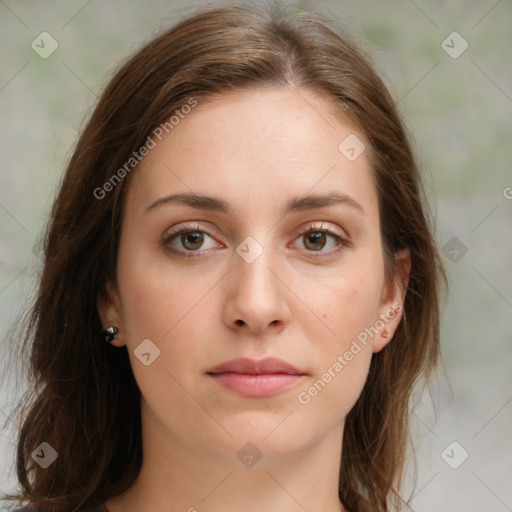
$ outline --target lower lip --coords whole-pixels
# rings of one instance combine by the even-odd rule
[[[303,378],[303,375],[296,375],[280,373],[270,374],[246,374],[228,372],[216,374],[209,374],[221,387],[237,393],[244,396],[257,397],[270,396],[293,386]]]

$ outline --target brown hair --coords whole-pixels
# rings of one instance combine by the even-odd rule
[[[259,8],[228,4],[198,11],[144,46],[121,66],[103,93],[74,150],[53,207],[44,246],[44,264],[36,299],[25,326],[22,353],[27,352],[31,386],[19,404],[16,472],[22,491],[5,498],[25,501],[43,511],[67,511],[102,502],[130,487],[140,470],[142,458],[140,392],[133,375],[127,352],[108,346],[100,336],[102,328],[95,303],[108,279],[115,280],[121,209],[129,172],[118,172],[161,123],[193,97],[197,100],[238,88],[290,87],[318,92],[329,97],[343,115],[351,119],[371,143],[373,178],[378,192],[386,278],[394,276],[394,252],[402,248],[410,249],[412,263],[403,316],[391,343],[372,358],[369,375],[361,395],[346,419],[338,497],[350,511],[386,511],[401,504],[399,493],[403,475],[409,428],[409,400],[419,375],[429,378],[439,359],[440,297],[442,280],[446,286],[446,276],[433,236],[433,223],[416,163],[395,103],[365,53],[324,16],[274,4]],[[43,470],[30,455],[44,440],[58,451],[58,462]],[[98,191],[117,171],[122,179],[98,200]]]

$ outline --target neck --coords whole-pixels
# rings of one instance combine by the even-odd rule
[[[302,448],[292,453],[279,452],[279,446],[272,446],[272,434],[261,440],[248,444],[246,440],[234,439],[226,434],[226,450],[220,443],[206,440],[189,444],[175,437],[150,411],[142,399],[143,463],[137,479],[127,491],[106,501],[109,512],[168,512],[172,510],[194,512],[237,512],[241,510],[249,512],[303,512],[345,512],[338,498],[338,488],[341,454],[343,424],[331,431],[322,439],[316,440],[314,445]]]

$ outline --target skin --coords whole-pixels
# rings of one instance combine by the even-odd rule
[[[133,371],[142,394],[143,464],[137,480],[127,491],[105,502],[109,512],[167,511],[172,510],[221,512],[345,511],[337,496],[344,420],[363,389],[372,355],[390,342],[402,315],[399,311],[384,325],[390,336],[375,335],[307,405],[298,402],[298,393],[311,387],[351,345],[358,335],[405,298],[400,280],[407,284],[411,261],[408,251],[397,253],[397,278],[386,284],[379,223],[378,199],[367,157],[371,145],[349,120],[335,114],[335,106],[323,95],[285,88],[230,92],[202,101],[152,150],[133,174],[125,201],[116,283],[109,283],[97,306],[104,326],[118,325],[117,346],[127,346]],[[271,397],[244,397],[219,387],[205,372],[218,364],[237,357],[262,358],[269,356],[281,358],[306,373],[300,383]],[[365,212],[342,203],[283,216],[280,211],[289,198],[334,192],[351,196]],[[184,192],[220,197],[232,206],[231,214],[201,210],[177,203],[163,203],[145,212],[147,206],[166,195]],[[351,132],[366,144],[366,149],[355,161],[349,161],[337,148]],[[252,263],[246,262],[235,250],[248,235],[254,238],[264,250]],[[146,338],[159,348],[161,355],[146,367],[133,352]],[[249,469],[236,456],[248,441],[255,445],[263,457]],[[332,235],[312,241],[310,237],[322,227],[352,241],[350,247],[339,246]],[[188,234],[165,243],[170,227],[195,224]],[[198,221],[204,242],[189,239]],[[194,252],[197,257],[185,258],[169,250]]]

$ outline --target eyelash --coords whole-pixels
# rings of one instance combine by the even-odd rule
[[[311,233],[319,233],[326,234],[333,237],[336,241],[337,248],[330,251],[308,251],[313,258],[320,258],[329,256],[342,249],[352,247],[352,242],[348,239],[340,237],[337,233],[330,229],[323,227],[323,224],[319,227],[312,223],[310,223],[307,227],[297,231],[294,233],[299,237]],[[206,234],[213,239],[215,238],[207,231],[202,229],[199,224],[194,225],[188,224],[190,225],[183,225],[173,230],[164,237],[162,244],[164,246],[177,255],[183,257],[197,257],[201,255],[202,250],[192,251],[187,250],[185,251],[172,248],[167,245],[180,235],[184,233],[198,232]]]

